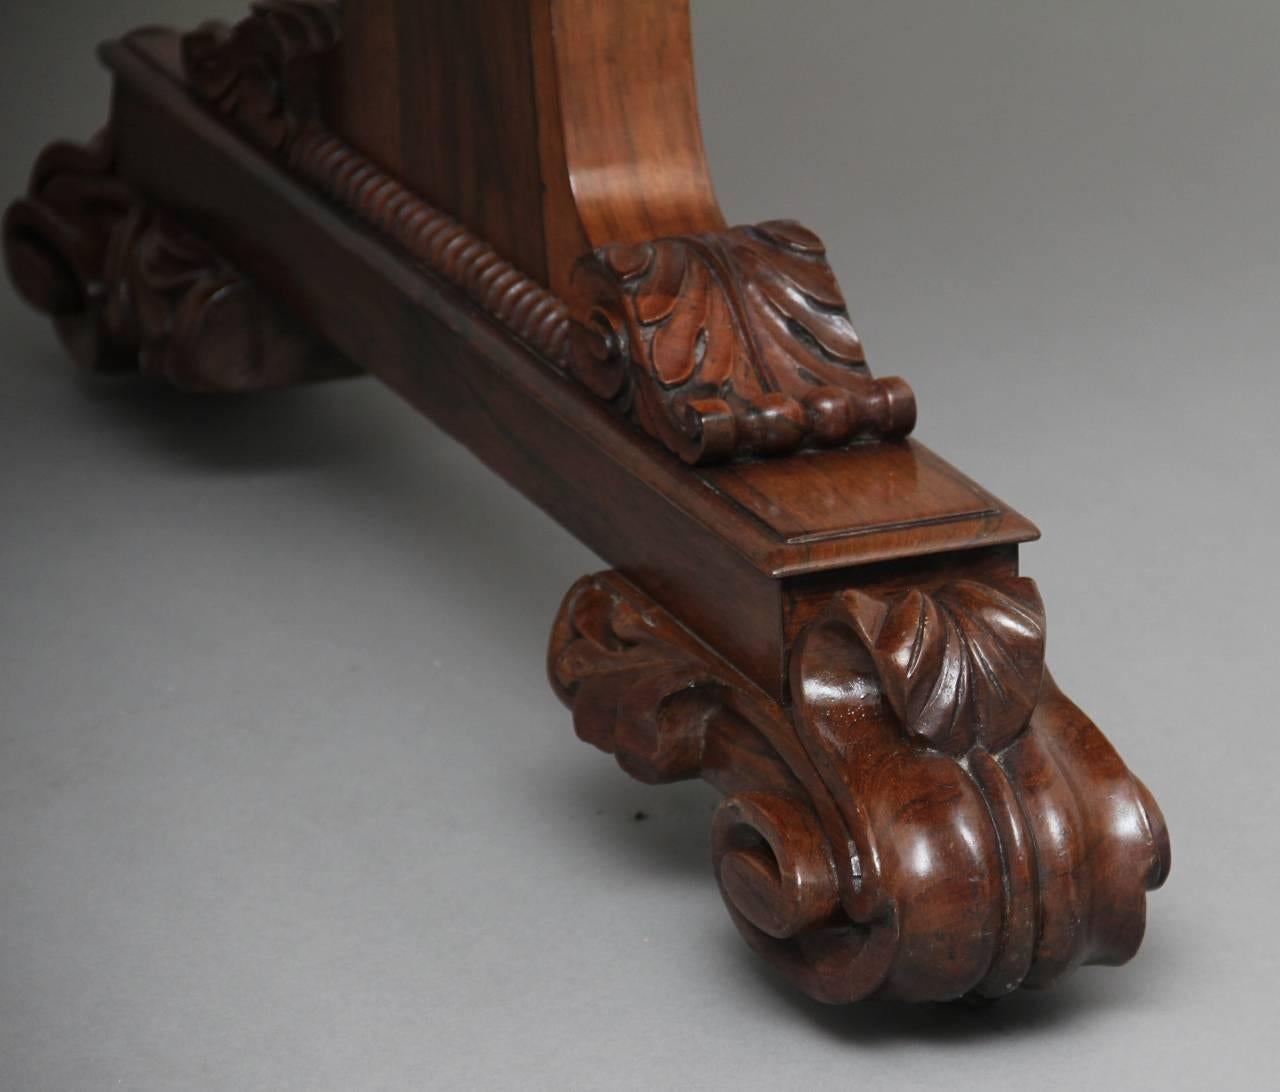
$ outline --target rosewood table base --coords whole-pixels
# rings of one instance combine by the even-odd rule
[[[1044,663],[1046,612],[1035,584],[1019,572],[1018,546],[1038,534],[1030,523],[913,439],[915,399],[905,381],[872,377],[819,238],[791,220],[729,229],[713,197],[698,130],[685,0],[479,0],[471,6],[432,0],[267,1],[236,27],[140,31],[102,49],[116,81],[109,126],[89,144],[50,146],[3,223],[10,278],[29,304],[49,315],[74,361],[93,373],[138,372],[189,390],[219,396],[369,372],[406,398],[614,566],[570,589],[551,633],[548,673],[580,736],[648,784],[702,777],[724,795],[710,827],[714,872],[729,915],[749,946],[804,992],[825,1002],[990,998],[1051,983],[1081,964],[1123,964],[1140,947],[1147,897],[1169,874],[1169,840],[1157,803],[1091,721],[1056,686]]]

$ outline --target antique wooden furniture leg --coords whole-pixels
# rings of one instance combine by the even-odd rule
[[[748,943],[804,991],[821,1000],[995,998],[1021,986],[1044,986],[1081,963],[1122,963],[1136,953],[1144,928],[1146,894],[1168,875],[1170,843],[1156,803],[1095,727],[1056,687],[1044,664],[1045,610],[1034,583],[1019,574],[1018,546],[1037,534],[1027,521],[912,439],[916,405],[906,382],[872,377],[819,238],[789,219],[730,229],[709,183],[695,103],[686,0],[264,0],[237,26],[208,25],[185,35],[149,29],[103,47],[116,84],[109,128],[88,147],[53,146],[3,224],[9,273],[26,300],[52,317],[76,360],[91,370],[135,369],[197,391],[242,391],[365,370],[390,385],[615,566],[571,589],[550,640],[549,673],[580,734],[646,783],[702,776],[725,795],[711,828],[715,872],[729,913]]]

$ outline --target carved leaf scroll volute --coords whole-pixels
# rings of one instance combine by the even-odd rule
[[[977,744],[994,753],[1009,745],[1026,727],[1039,697],[1044,673],[1044,608],[1034,582],[1019,578],[1003,588],[963,580],[929,593],[914,589],[888,600],[860,591],[844,592],[838,600],[871,656],[884,695],[910,736],[948,754],[964,754]]]
[[[779,454],[807,446],[837,446],[858,440],[900,438],[915,426],[915,402],[902,379],[873,379],[821,240],[796,222],[776,221],[714,235],[674,238],[637,245],[603,247],[581,263],[576,273],[573,306],[577,324],[569,358],[570,371],[599,396],[613,400],[644,429],[690,463],[742,456]]]
[[[621,767],[638,780],[652,784],[695,778],[701,773],[707,716],[723,683],[691,639],[664,613],[623,598],[609,584],[584,580],[568,600],[553,637],[549,674],[559,696],[574,709],[574,726],[580,738],[614,755]]]
[[[87,146],[62,143],[50,146],[37,162],[27,196],[13,203],[3,217],[3,248],[11,279],[29,303],[50,316],[73,358],[85,371],[110,373],[136,371],[190,391],[206,393],[251,391],[350,374],[350,366],[304,329],[175,216],[155,207],[117,174],[114,135],[109,127]]]
[[[1044,610],[1034,583],[1014,576],[901,590],[853,589],[838,594],[800,637],[791,655],[791,702],[785,707],[762,694],[678,623],[619,577],[611,574],[582,581],[569,595],[553,633],[549,664],[555,689],[572,709],[579,736],[616,756],[622,767],[648,783],[700,776],[726,794],[712,823],[713,861],[726,907],[749,945],[806,993],[831,1004],[873,997],[920,1001],[1002,996],[1022,985],[1043,987],[1082,963],[1123,963],[1138,949],[1145,921],[1145,893],[1161,885],[1169,868],[1169,840],[1158,806],[1094,725],[1059,692],[1043,666]]]

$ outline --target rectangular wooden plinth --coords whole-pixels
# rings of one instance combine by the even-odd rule
[[[843,586],[894,580],[894,566],[918,557],[948,555],[940,570],[1016,569],[1016,545],[1038,534],[1031,524],[920,445],[911,441],[691,470],[441,282],[248,145],[189,96],[182,84],[175,36],[150,30],[104,48],[103,55],[116,74],[115,122],[120,175],[169,208],[349,358],[391,386],[774,696],[785,692],[784,657],[787,635],[815,586],[836,577]]]

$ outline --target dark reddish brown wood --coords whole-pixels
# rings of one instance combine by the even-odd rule
[[[237,28],[141,32],[103,50],[116,79],[111,138],[87,150],[52,149],[6,222],[5,250],[15,283],[92,361],[130,359],[174,382],[207,390],[310,378],[319,339],[390,385],[616,567],[572,590],[551,639],[550,675],[581,733],[645,782],[703,776],[727,796],[713,824],[716,870],[729,911],[750,945],[819,999],[992,997],[1049,981],[1082,962],[1123,962],[1138,948],[1146,895],[1169,871],[1168,838],[1155,803],[1095,728],[1056,690],[1043,665],[1044,612],[1034,585],[1018,573],[1018,545],[1037,535],[1031,524],[911,438],[915,402],[903,381],[872,379],[820,242],[791,222],[729,231],[713,198],[698,128],[684,0],[531,0],[465,5],[447,0],[266,0]]]
[[[401,50],[396,17],[397,0],[364,0],[359,4],[347,6],[341,16],[341,48],[333,59],[325,113],[334,131],[396,178],[405,181],[401,134],[402,102],[400,91],[401,54]]]
[[[787,453],[803,446],[842,447],[855,440],[903,438],[915,427],[915,397],[902,379],[873,380],[821,241],[797,223],[776,222],[721,233],[605,247],[578,263],[573,293],[577,323],[568,368],[592,391],[619,404],[642,428],[692,464],[750,455]]]
[[[601,245],[725,230],[706,164],[694,92],[691,32],[687,0],[642,0],[625,5],[584,0],[369,0],[344,6],[343,36],[354,44],[339,60],[343,89],[334,112],[337,135],[398,176],[406,186],[489,242],[505,259],[562,295],[567,292],[574,261]]]
[[[295,173],[403,248],[409,255],[467,294],[476,304],[544,354],[556,359],[564,354],[569,332],[568,305],[503,259],[491,244],[427,201],[329,130],[320,116],[321,77],[339,39],[340,15],[331,4],[286,1],[263,6],[234,28],[212,23],[181,39],[182,69],[194,90],[258,146],[285,161]]]
[[[541,203],[541,179],[534,79],[527,3],[512,4],[509,0],[469,0],[430,4],[401,0],[396,5],[397,37],[400,60],[400,154],[405,184],[489,240],[504,258],[546,284],[548,278]],[[359,4],[346,17],[360,19]]]
[[[502,221],[454,195],[458,164],[437,154],[422,158],[417,146],[381,156],[405,162],[406,185],[331,131],[321,113],[323,75],[336,69],[342,81],[357,80],[349,66],[334,61],[342,17],[331,4],[276,0],[233,28],[212,24],[183,39],[184,70],[196,92],[264,149],[275,153],[304,179],[374,226],[547,356],[559,361],[570,346],[569,310],[574,316],[569,372],[690,463],[905,436],[915,426],[915,400],[903,380],[873,380],[821,241],[797,223],[781,222],[724,231],[709,188],[654,189],[645,206],[637,179],[652,172],[627,149],[661,146],[628,131],[629,144],[593,142],[594,152],[609,159],[570,176],[575,211],[544,210],[550,222],[594,224],[621,239],[584,252],[592,231],[576,245],[569,303],[501,256],[524,250],[524,267],[541,269]],[[643,128],[666,102],[679,86],[689,86],[687,26],[667,18],[654,46],[664,62],[650,67],[662,77],[632,104],[627,93],[607,117]],[[447,99],[449,118],[471,117],[472,98],[503,104],[523,77],[504,68],[500,94],[491,90],[496,78],[481,72],[467,84],[446,81],[406,97],[415,107]],[[521,6],[467,8],[465,18],[446,5],[434,10],[431,41],[453,29],[474,37],[477,18],[526,32],[530,21],[513,18]],[[706,177],[691,96],[684,105],[688,126],[663,121],[677,142],[667,161],[688,162],[680,177]],[[584,48],[579,35],[621,33],[597,7],[552,35],[550,63]],[[485,140],[486,167],[473,170],[481,192],[489,157],[514,154],[519,162],[501,159],[518,210],[527,149],[504,140]],[[595,95],[582,126],[566,130],[566,156],[598,127],[617,137]],[[635,242],[624,241],[679,222],[668,213],[687,206],[687,224],[712,228],[709,233]],[[556,98],[550,126],[555,133],[581,89],[571,79]],[[652,30],[663,3],[639,8],[631,23]],[[421,38],[423,17],[408,21],[407,39]],[[546,13],[554,27],[566,18],[557,0]],[[390,16],[380,7],[370,18],[381,29]],[[366,50],[369,31],[355,34],[360,58]],[[555,179],[548,173],[542,189],[555,193]],[[419,194],[446,192],[434,205]],[[479,225],[497,247],[465,225]],[[513,49],[508,34],[498,54]],[[627,38],[634,49],[644,34]]]
[[[183,208],[188,218],[312,327],[447,428],[607,560],[720,648],[765,688],[780,694],[785,684],[784,578],[916,554],[966,551],[976,544],[1025,541],[1037,533],[1032,525],[918,445],[875,445],[802,457],[811,470],[803,491],[792,488],[766,461],[689,471],[547,362],[531,359],[505,328],[459,308],[459,295],[405,261],[399,247],[379,235],[365,232],[283,171],[269,170],[247,145],[178,89],[179,54],[172,36],[148,33],[107,51],[121,78],[116,103],[122,171],[160,201]],[[815,508],[838,506],[856,495],[866,498],[843,528],[828,519],[815,537],[772,525],[772,514],[802,503],[809,495]],[[970,514],[946,521],[917,514],[915,493],[868,486],[868,478],[913,478],[918,464],[931,492],[951,493]],[[309,256],[303,267],[290,260],[296,253]],[[251,236],[238,225],[253,223]]]
[[[660,238],[723,232],[727,225],[716,198],[706,160],[695,90],[688,0],[644,0],[640,3],[598,3],[593,0],[534,0],[531,6],[544,152],[545,214],[550,284],[567,295],[575,260],[602,246],[641,244]]]
[[[138,371],[186,390],[207,393],[252,391],[351,374],[353,370],[320,339],[289,317],[201,239],[175,219],[155,209],[115,172],[115,141],[109,128],[86,147],[60,143],[47,150],[35,167],[28,196],[10,206],[3,224],[4,247],[11,280],[31,305],[51,317],[71,355],[88,372]]]
[[[1059,692],[1044,667],[1044,613],[1036,586],[1027,579],[948,580],[927,590],[854,587],[837,594],[795,642],[789,707],[774,703],[620,576],[588,577],[570,592],[552,634],[548,670],[583,739],[614,755],[639,780],[658,783],[702,776],[726,794],[713,823],[713,858],[726,906],[749,944],[810,995],[832,1004],[874,997],[919,1001],[1002,996],[1023,985],[1045,986],[1079,964],[1126,962],[1142,941],[1146,891],[1161,886],[1170,866],[1167,830],[1155,802],[1091,722]]]

